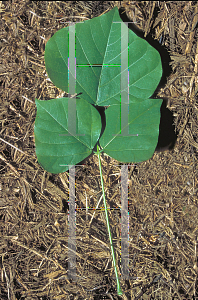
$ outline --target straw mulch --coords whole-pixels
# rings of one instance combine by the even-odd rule
[[[198,43],[197,39],[198,7],[197,1],[45,1],[12,0],[14,1],[0,1],[0,39],[1,43],[0,68],[1,103],[0,110],[0,163],[1,170],[0,193],[0,268],[1,272],[0,285],[0,299],[50,300],[77,299],[198,299],[197,277],[198,207],[198,169],[197,165],[198,137]],[[68,278],[68,212],[69,178],[68,172],[56,175],[46,173],[37,162],[34,140],[34,124],[36,113],[35,98],[46,99],[60,97],[62,93],[47,78],[44,61],[44,53],[46,42],[58,30],[68,25],[69,21],[77,22],[93,18],[111,10],[115,6],[119,6],[121,17],[133,22],[144,38],[157,45],[161,48],[164,72],[163,78],[155,95],[166,100],[166,112],[172,119],[171,124],[165,116],[165,126],[158,149],[150,160],[128,167],[129,202],[129,280],[121,280],[123,297],[117,295],[104,211],[78,210],[76,216],[76,271],[78,280],[74,282]],[[101,196],[101,189],[97,157],[93,155],[85,163],[84,167],[76,166],[76,201],[78,208],[95,207]],[[120,188],[121,168],[116,161],[102,154],[102,164],[108,207],[120,207]],[[119,266],[120,252],[120,211],[111,209],[109,213],[116,256]]]

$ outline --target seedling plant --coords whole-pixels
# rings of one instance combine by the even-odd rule
[[[100,156],[101,152],[105,153],[116,160],[125,163],[132,163],[145,161],[151,158],[156,148],[159,133],[160,111],[162,100],[150,98],[158,85],[162,75],[162,67],[160,55],[149,43],[139,37],[122,22],[117,7],[101,16],[60,29],[47,42],[45,50],[45,63],[48,76],[57,87],[68,93],[80,95],[76,98],[65,97],[44,101],[36,99],[37,112],[34,130],[37,160],[46,171],[56,174],[67,171],[70,167],[79,163],[94,152],[98,157],[105,212],[113,262],[116,278],[118,295],[122,295],[116,264],[105,197]],[[97,106],[105,106],[106,127],[101,135],[102,121]],[[127,42],[127,46],[123,48],[123,41]],[[72,49],[71,43],[76,47]]]

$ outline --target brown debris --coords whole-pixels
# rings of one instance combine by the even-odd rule
[[[78,208],[76,216],[77,274],[78,279],[76,283],[68,279],[67,271],[68,213],[69,178],[67,173],[55,175],[45,172],[38,163],[36,158],[33,132],[36,113],[35,98],[44,99],[60,97],[63,93],[49,81],[45,70],[44,53],[46,42],[58,30],[66,26],[69,21],[75,22],[89,19],[107,12],[115,6],[124,8],[128,17],[143,31],[145,37],[150,35],[169,51],[171,59],[171,73],[165,85],[160,87],[158,96],[168,100],[168,108],[173,112],[175,128],[178,133],[177,142],[174,149],[155,153],[149,161],[129,166],[129,206],[130,220],[129,245],[130,277],[129,281],[121,280],[124,299],[196,299],[198,295],[197,281],[198,203],[198,174],[197,163],[198,141],[198,45],[197,38],[198,8],[197,1],[40,1],[16,0],[0,2],[0,37],[1,41],[0,70],[1,99],[0,114],[1,129],[0,146],[1,177],[0,186],[0,272],[0,299],[57,299],[121,299],[117,294],[104,212],[99,210],[85,210],[87,204],[90,208],[96,207],[101,197],[101,189],[97,157],[93,156],[88,159],[83,167],[76,167],[76,203]],[[102,164],[108,207],[120,207],[120,167],[118,162],[102,154]],[[119,210],[109,210],[109,214],[117,262],[120,258],[120,217]]]

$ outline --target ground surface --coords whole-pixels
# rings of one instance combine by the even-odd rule
[[[0,288],[0,299],[54,299],[198,299],[197,275],[198,209],[198,169],[197,164],[198,152],[198,100],[197,96],[198,88],[198,44],[197,39],[198,5],[196,1],[34,1],[0,1],[0,39],[1,43],[0,68],[1,101],[0,112],[1,127],[0,146],[1,169],[0,196],[0,267],[1,271]],[[150,37],[161,45],[167,52],[170,59],[166,67],[169,72],[164,83],[159,87],[157,96],[167,100],[167,107],[172,112],[177,139],[173,148],[160,152],[155,152],[151,160],[129,167],[129,256],[130,280],[120,280],[124,296],[118,298],[112,264],[104,213],[100,211],[78,211],[76,218],[77,270],[78,282],[74,283],[67,278],[68,205],[69,182],[67,173],[53,175],[44,171],[38,163],[36,158],[33,132],[36,113],[35,98],[46,99],[60,97],[61,93],[47,78],[44,61],[44,51],[46,42],[57,30],[66,26],[68,21],[80,21],[97,17],[115,6],[122,7],[129,19],[134,22],[146,38]],[[76,167],[76,200],[79,207],[86,207],[86,198],[90,207],[95,207],[101,196],[101,190],[97,157],[93,156],[86,161],[85,167]],[[102,156],[102,163],[108,206],[114,207],[120,205],[120,167],[109,156]],[[117,262],[119,261],[120,249],[119,236],[120,232],[118,211],[109,211]]]

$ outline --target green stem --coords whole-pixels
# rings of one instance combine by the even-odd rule
[[[97,151],[96,153],[98,157],[99,163],[100,176],[102,189],[104,204],[106,220],[110,243],[112,256],[114,268],[115,276],[116,276],[117,290],[117,294],[119,295],[123,295],[122,290],[120,286],[119,277],[116,265],[116,261],[114,251],[112,239],[110,226],[109,221],[109,219],[107,209],[106,199],[105,197],[104,186],[102,172],[101,162],[100,157],[100,153],[98,145],[97,146]]]

